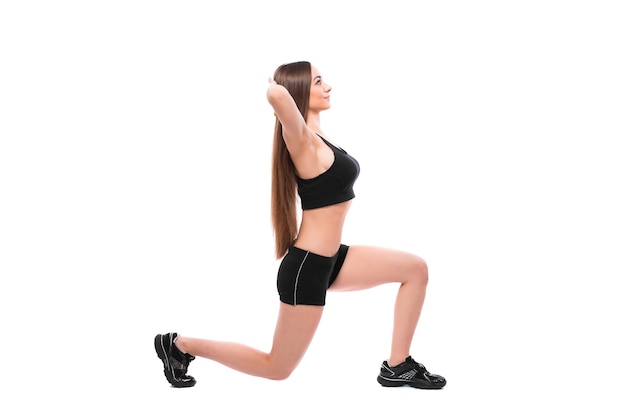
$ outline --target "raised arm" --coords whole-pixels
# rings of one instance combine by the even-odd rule
[[[305,121],[292,97],[284,86],[277,84],[271,77],[269,80],[270,84],[267,91],[267,98],[280,122],[282,126],[283,136],[288,150],[293,158],[310,149],[312,144],[311,133],[307,126]]]

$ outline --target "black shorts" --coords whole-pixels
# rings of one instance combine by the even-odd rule
[[[321,306],[325,305],[326,292],[335,280],[344,262],[349,247],[342,244],[336,254],[331,257],[322,256],[296,247],[291,246],[282,261],[278,270],[277,285],[279,295],[282,302],[293,305],[300,304]]]

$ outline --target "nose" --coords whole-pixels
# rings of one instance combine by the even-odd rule
[[[325,83],[325,90],[326,92],[330,92],[332,89],[332,88],[329,84]]]

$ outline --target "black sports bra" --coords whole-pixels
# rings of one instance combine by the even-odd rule
[[[333,151],[335,159],[329,169],[316,177],[311,179],[302,179],[297,176],[296,177],[301,204],[303,210],[315,209],[341,203],[353,199],[355,195],[353,190],[353,186],[360,172],[360,167],[358,162],[344,150],[335,146],[319,135],[318,135]]]

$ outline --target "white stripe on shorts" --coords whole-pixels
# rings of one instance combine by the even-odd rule
[[[297,275],[295,279],[294,292],[294,298],[293,296],[294,302],[294,307],[297,303],[297,290],[299,278],[300,273],[303,266],[310,252],[308,251],[307,251],[299,268]]]

